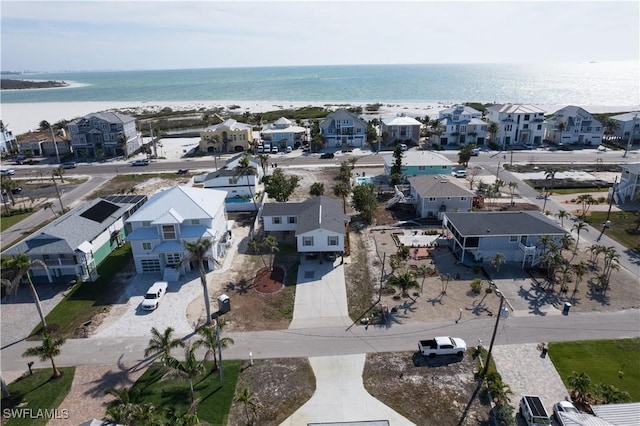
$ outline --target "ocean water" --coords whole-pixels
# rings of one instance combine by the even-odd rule
[[[361,102],[480,102],[548,104],[572,104],[582,106],[636,106],[640,104],[639,62],[609,62],[605,63],[541,64],[453,64],[274,67],[95,72],[77,72],[23,75],[19,78],[46,80],[63,80],[79,83],[78,87],[50,89],[1,91],[1,103],[125,101],[208,101],[223,100],[256,101]]]

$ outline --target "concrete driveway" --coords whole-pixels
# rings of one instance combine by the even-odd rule
[[[362,376],[366,355],[360,353],[355,355],[320,357],[308,358],[316,377],[316,391],[310,400],[280,425],[286,426],[301,425],[312,423],[345,422],[361,422],[379,420],[388,420],[390,425],[413,425],[413,423],[370,395],[365,389],[362,383]]]

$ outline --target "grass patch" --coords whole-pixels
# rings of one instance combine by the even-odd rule
[[[113,251],[98,267],[99,278],[94,282],[85,282],[77,284],[67,295],[46,317],[48,325],[57,325],[55,331],[56,335],[67,337],[73,337],[77,329],[84,323],[88,321],[106,305],[113,303],[113,294],[112,281],[116,273],[120,272],[132,258],[130,244],[129,243]],[[41,329],[41,323],[32,331],[33,335]]]
[[[640,253],[640,212],[611,212],[609,220],[612,222],[612,226],[605,230],[605,234],[636,253]],[[592,225],[597,229],[601,230],[607,216],[607,212],[590,212],[586,218],[586,222]]]
[[[0,220],[0,232],[4,232],[7,229],[23,220],[35,212],[28,212],[11,216],[2,216]]]
[[[32,375],[24,375],[14,382],[8,385],[11,396],[2,404],[4,420],[5,409],[15,409],[20,410],[1,424],[8,426],[33,426],[46,425],[49,419],[45,418],[32,418],[38,414],[38,410],[47,410],[58,409],[57,416],[63,416],[65,407],[59,407],[70,390],[75,371],[74,367],[58,368],[64,374],[59,378],[53,379],[51,368],[34,370]],[[29,417],[28,409],[32,409],[30,418],[18,418],[19,414]]]
[[[236,385],[242,364],[239,360],[223,361],[224,369],[224,386],[221,387],[218,372],[209,375],[213,362],[206,363],[207,373],[200,376],[193,381],[195,397],[201,399],[197,409],[197,415],[201,421],[205,421],[213,425],[220,425],[227,424],[228,416],[234,396]],[[175,409],[176,413],[186,413],[191,403],[189,385],[189,381],[167,380],[162,380],[165,370],[160,364],[154,363],[136,382],[132,388],[132,392],[140,392],[136,402],[145,403],[150,403],[158,409],[170,408]]]
[[[554,343],[549,343],[549,355],[562,379],[565,385],[569,388],[568,379],[573,371],[583,372],[590,376],[592,385],[600,383],[613,385],[619,389],[628,392],[633,402],[640,402],[640,338],[633,339],[603,340]]]

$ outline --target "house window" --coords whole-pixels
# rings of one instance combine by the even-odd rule
[[[151,226],[151,221],[143,221],[142,224],[143,227],[147,227]]]
[[[192,225],[198,225],[200,224],[200,220],[198,219],[192,219],[191,222]]]
[[[519,241],[519,237],[517,236],[510,236],[509,238],[509,242],[512,243],[517,243]]]
[[[281,217],[272,217],[272,224],[281,224]]]
[[[529,125],[527,124],[523,124],[523,130],[527,130],[529,127]]]
[[[181,260],[181,253],[167,253],[166,256],[166,260],[167,266],[172,265],[177,265]]]
[[[337,246],[338,244],[338,236],[328,236],[328,245],[331,246]]]
[[[307,247],[312,246],[314,245],[313,238],[314,237],[303,237],[303,246]]]
[[[296,224],[297,222],[297,217],[293,216],[289,216],[291,217],[288,217],[288,223],[291,224]]]
[[[529,114],[525,114],[524,117],[524,121],[528,121],[530,120],[530,116]]]
[[[172,240],[176,239],[176,235],[175,228],[173,225],[162,225],[162,227],[163,239],[168,240]]]
[[[434,202],[436,201],[436,197],[429,197],[429,202]]]
[[[542,125],[540,124],[538,125],[537,126],[537,130],[541,130],[542,129]]]
[[[43,256],[43,260],[45,260],[46,261],[51,259],[51,256],[47,254],[44,254]]]
[[[421,171],[422,171],[426,170],[426,166],[418,166],[418,170]]]
[[[150,242],[143,242],[142,245],[142,249],[147,251],[152,249],[152,246]]]
[[[506,125],[505,126],[505,131],[509,132],[512,131],[512,125],[510,124]]]
[[[461,196],[460,201],[466,201],[467,197],[462,197]]]

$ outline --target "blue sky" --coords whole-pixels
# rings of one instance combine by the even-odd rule
[[[638,1],[466,1],[349,1],[143,1],[11,1],[1,0],[1,69],[15,71],[120,70],[304,65],[440,63],[527,63],[610,61],[637,61],[639,54],[640,14]]]

